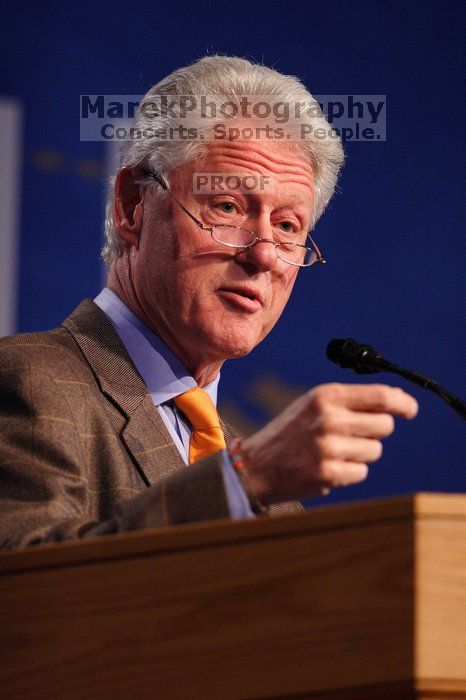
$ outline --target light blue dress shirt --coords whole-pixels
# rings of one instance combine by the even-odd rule
[[[153,402],[188,469],[189,442],[191,431],[190,426],[179,412],[173,402],[173,398],[198,385],[181,362],[155,334],[146,327],[124,303],[109,288],[105,288],[94,300],[111,322],[148,389]],[[247,497],[226,451],[221,451],[221,467],[230,514],[233,519],[249,518],[254,517]],[[214,381],[204,387],[215,405],[217,404],[217,390],[220,377],[220,372]]]

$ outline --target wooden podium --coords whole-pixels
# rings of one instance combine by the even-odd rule
[[[301,698],[372,700],[395,698],[466,698],[466,495],[424,494],[315,509],[307,514],[238,522],[222,521],[114,536],[0,554],[0,696],[5,699],[90,700],[179,700]]]

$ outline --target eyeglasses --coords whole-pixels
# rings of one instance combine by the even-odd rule
[[[259,242],[266,242],[275,245],[277,257],[288,264],[300,267],[309,267],[315,263],[325,264],[326,262],[309,232],[307,236],[313,248],[292,242],[277,242],[271,239],[258,237],[254,232],[237,226],[227,225],[219,225],[207,226],[197,219],[170,190],[161,176],[141,167],[141,172],[156,181],[173,199],[177,204],[191,219],[201,229],[209,232],[215,241],[231,248],[240,249],[250,248]]]

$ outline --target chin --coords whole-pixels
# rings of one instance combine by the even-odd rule
[[[230,350],[230,351],[226,359],[234,359],[246,356],[254,349],[255,345],[243,345],[245,346],[240,346]]]
[[[250,353],[260,341],[257,335],[251,336],[249,334],[227,333],[223,332],[221,335],[216,337],[214,333],[208,334],[207,341],[215,350],[222,359],[233,359],[242,357]]]

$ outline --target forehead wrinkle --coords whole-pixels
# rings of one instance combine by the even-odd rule
[[[249,161],[255,164],[260,165],[270,170],[278,173],[288,171],[294,172],[299,170],[307,172],[312,178],[312,166],[300,154],[293,150],[290,144],[282,144],[276,143],[272,144],[272,148],[265,149],[260,142],[256,141],[248,142],[223,142],[210,142],[208,148],[209,149],[205,157],[215,160],[219,158],[224,158],[225,160],[245,162]]]
[[[205,162],[208,168],[219,172],[224,170],[225,166],[231,166],[235,172],[243,171],[268,175],[271,173],[276,176],[277,180],[281,183],[289,182],[303,185],[312,188],[313,184],[313,175],[311,167],[300,163],[292,163],[289,161],[279,160],[273,161],[272,159],[263,157],[255,158],[241,157],[238,152],[233,158],[228,152],[216,154],[207,158]]]

